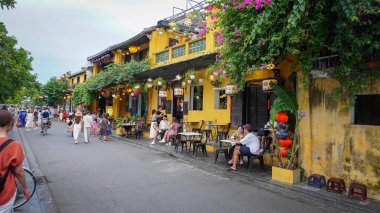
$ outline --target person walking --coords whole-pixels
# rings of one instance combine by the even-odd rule
[[[4,147],[0,149],[0,171],[1,177],[5,177],[4,188],[0,192],[0,213],[11,213],[12,211],[16,196],[16,182],[15,177],[20,183],[22,188],[26,199],[30,199],[31,195],[31,192],[28,188],[22,163],[25,158],[22,148],[21,144],[17,141],[10,139],[6,134],[12,130],[14,120],[13,119],[13,114],[6,110],[0,110],[0,146]]]
[[[92,127],[91,134],[95,136],[98,134],[98,130],[99,126],[98,123],[98,119],[99,118],[95,117],[96,118],[92,117]]]
[[[88,112],[84,112],[85,116],[83,117],[83,121],[84,135],[85,143],[88,143],[89,141],[91,131],[92,127],[93,119],[92,121],[92,117]]]
[[[39,113],[38,109],[34,109],[33,115],[34,129],[35,130],[39,129],[38,128],[38,123],[39,115],[38,117]]]
[[[65,122],[66,122],[68,115],[66,111],[64,109],[63,114],[62,112],[63,117],[62,121]]]
[[[21,122],[21,127],[25,127],[26,119],[26,112],[24,108],[19,112],[19,118]]]
[[[79,135],[82,128],[82,114],[81,112],[77,112],[76,114],[75,112],[74,123],[73,133],[74,139],[74,143],[77,144],[78,142]]]
[[[100,138],[101,136],[100,140],[102,141],[102,140],[106,141],[108,136],[108,126],[109,122],[105,115],[104,115],[99,124],[100,132]]]
[[[34,125],[34,113],[30,110],[29,110],[26,116],[26,126],[25,124],[26,130],[27,132],[31,131]]]

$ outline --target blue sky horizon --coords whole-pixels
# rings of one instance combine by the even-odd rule
[[[31,52],[33,59],[33,72],[38,74],[38,81],[44,84],[53,76],[57,77],[68,71],[77,72],[83,67],[91,65],[87,61],[87,57],[95,54],[114,44],[122,42],[137,34],[145,28],[155,25],[160,20],[172,15],[173,6],[182,8],[186,8],[186,0],[73,0],[18,0],[15,9],[9,10],[0,10],[0,21],[5,24],[9,35],[15,36],[18,41],[18,47],[22,47]]]

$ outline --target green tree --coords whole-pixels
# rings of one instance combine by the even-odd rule
[[[15,8],[15,4],[18,3],[14,0],[0,0],[0,5],[1,9],[7,8],[5,9],[11,9]]]
[[[42,96],[44,96],[46,103],[50,106],[55,106],[59,104],[59,103],[63,101],[63,94],[66,90],[67,92],[67,85],[66,81],[61,81],[59,80],[55,77],[51,77],[47,83],[42,87]]]

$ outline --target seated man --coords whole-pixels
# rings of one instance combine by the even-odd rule
[[[159,128],[161,131],[160,135],[161,141],[163,141],[165,133],[169,128],[169,122],[167,118],[167,115],[163,115],[162,119],[159,124]]]
[[[251,124],[247,124],[243,126],[244,130],[245,135],[246,134],[244,138],[240,140],[231,140],[237,143],[236,144],[234,152],[233,151],[232,166],[227,170],[231,170],[236,171],[237,169],[237,163],[239,159],[239,155],[241,154],[249,156],[259,155],[260,151],[260,142],[257,136],[253,134],[253,130]]]

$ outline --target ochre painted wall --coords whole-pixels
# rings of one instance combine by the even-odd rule
[[[314,173],[321,174],[330,177],[336,177],[343,178],[346,182],[347,186],[352,182],[358,182],[367,185],[370,197],[380,200],[380,126],[357,125],[351,124],[351,111],[341,111],[344,104],[330,97],[332,91],[338,84],[334,79],[314,79],[310,84],[310,89],[306,89],[299,85],[299,104],[304,103],[300,110],[307,113],[306,118],[301,121],[301,154],[302,166],[305,170],[307,175]],[[371,88],[363,92],[363,94],[380,94],[380,81],[377,81]]]

